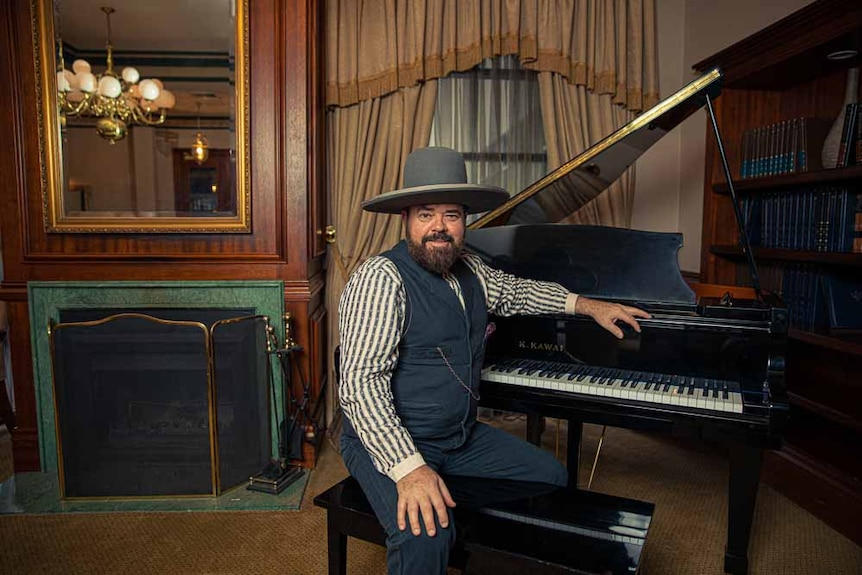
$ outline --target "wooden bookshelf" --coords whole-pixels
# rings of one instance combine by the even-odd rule
[[[736,180],[733,183],[735,191],[740,195],[761,192],[807,187],[815,185],[836,184],[862,180],[862,166],[850,166],[850,167],[786,174],[748,179]],[[729,194],[729,188],[726,182],[721,182],[713,185],[713,192],[720,194]]]
[[[803,251],[774,248],[753,247],[752,251],[757,261],[766,260],[804,262],[830,266],[862,267],[862,253]],[[743,258],[742,248],[737,245],[712,245],[709,249],[711,254],[730,260]]]
[[[773,192],[804,193],[817,186],[839,185],[862,189],[862,166],[779,175],[739,180],[743,135],[749,129],[802,117],[836,118],[842,108],[848,68],[862,66],[862,56],[836,61],[825,57],[836,50],[862,50],[862,3],[852,0],[817,0],[781,21],[694,65],[701,73],[718,66],[726,77],[721,95],[715,101],[716,117],[734,181],[734,188],[740,198]],[[862,465],[858,447],[862,442],[862,382],[858,368],[862,359],[862,335],[821,333],[790,329],[785,356],[790,415],[783,449],[766,454],[765,481],[848,537],[862,545],[857,517],[862,516]],[[749,282],[731,197],[711,127],[706,125],[707,137],[701,264],[701,282],[744,286]],[[862,289],[862,253],[806,251],[757,247],[751,249],[763,280],[765,272],[799,264],[859,280]]]

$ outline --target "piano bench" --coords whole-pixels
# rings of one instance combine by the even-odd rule
[[[539,484],[500,480],[446,477],[447,486],[458,504],[455,514],[456,526],[456,543],[450,555],[450,565],[472,575],[490,574],[497,575],[517,574],[558,575],[577,573],[598,573],[627,574],[636,572],[654,508],[654,504],[585,491]],[[356,479],[348,477],[314,498],[314,504],[327,510],[328,575],[347,575],[347,536],[385,546],[385,533]]]

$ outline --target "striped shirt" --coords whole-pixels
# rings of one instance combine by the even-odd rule
[[[423,464],[424,460],[396,413],[390,381],[399,357],[398,345],[405,328],[406,296],[402,280],[395,264],[385,256],[375,256],[363,262],[350,278],[342,294],[339,305],[339,324],[341,345],[340,376],[338,390],[341,406],[378,470],[396,481]],[[463,261],[476,276],[484,291],[488,312],[500,316],[562,312],[573,313],[577,296],[556,283],[523,279],[489,267],[478,257],[472,254],[463,254]],[[454,276],[446,274],[445,278],[464,305],[461,288]]]

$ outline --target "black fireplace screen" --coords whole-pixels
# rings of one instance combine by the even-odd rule
[[[63,497],[101,497],[217,495],[260,471],[268,463],[271,451],[268,400],[268,361],[265,319],[245,309],[148,309],[139,314],[131,310],[84,309],[60,311],[60,323],[52,328],[53,375],[61,490]]]

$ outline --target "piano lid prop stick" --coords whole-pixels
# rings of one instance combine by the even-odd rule
[[[739,231],[741,248],[748,264],[751,276],[752,286],[759,298],[761,294],[759,278],[751,247],[748,236],[742,216],[730,171],[726,155],[720,134],[711,99],[708,93],[704,93],[706,106],[716,140],[717,146],[731,197],[731,201],[733,208]]]

